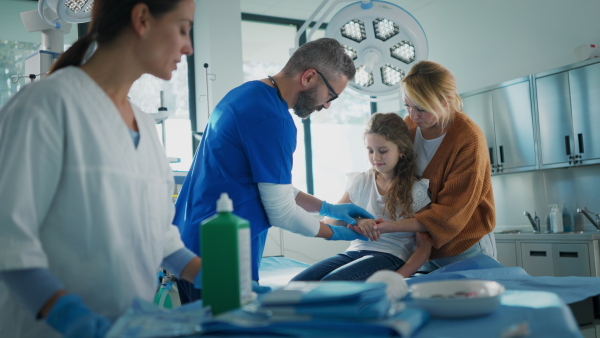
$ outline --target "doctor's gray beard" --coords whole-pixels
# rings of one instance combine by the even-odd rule
[[[320,111],[324,106],[317,106],[316,101],[317,103],[317,87],[313,87],[315,88],[308,89],[299,93],[298,99],[293,109],[295,114],[301,118],[305,119],[311,115],[315,111]]]

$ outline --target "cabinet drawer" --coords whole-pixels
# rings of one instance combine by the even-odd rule
[[[589,255],[588,246],[587,244],[553,244],[552,248],[553,252],[554,266],[554,276],[582,276],[586,277],[591,276]]]
[[[525,243],[521,243],[522,264],[525,271],[532,276],[554,276],[554,268],[553,251],[552,244],[548,243]]]

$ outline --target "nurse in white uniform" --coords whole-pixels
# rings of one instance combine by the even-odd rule
[[[156,286],[155,273],[161,265],[191,283],[199,276],[201,260],[183,246],[177,228],[171,224],[173,217],[172,191],[173,176],[155,130],[154,121],[128,101],[127,94],[133,82],[146,73],[168,80],[183,55],[192,54],[190,34],[195,9],[194,0],[95,0],[90,31],[62,55],[55,65],[49,78],[26,86],[0,109],[0,294],[0,326],[3,337],[103,337],[114,319],[125,311],[134,297],[152,300]],[[83,62],[84,55],[94,41],[99,46],[88,62]]]

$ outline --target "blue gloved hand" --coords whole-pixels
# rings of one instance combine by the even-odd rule
[[[323,200],[319,213],[320,215],[344,221],[355,226],[356,222],[353,217],[374,219],[375,217],[362,208],[355,205],[351,203],[339,204],[330,204],[324,201]]]
[[[367,241],[369,239],[353,230],[344,226],[334,226],[327,224],[331,229],[333,232],[333,234],[329,240],[345,240],[349,241],[359,239]]]
[[[194,279],[194,287],[197,289],[202,289],[202,269],[200,269]]]
[[[261,294],[269,292],[272,290],[271,287],[265,286],[260,286],[257,281],[252,281],[252,291],[258,293],[256,294]]]
[[[110,328],[111,324],[108,319],[91,311],[83,302],[80,297],[74,294],[68,294],[59,298],[54,305],[47,316],[46,321],[49,325],[61,333],[67,338],[84,337],[90,337],[99,338],[104,337]]]

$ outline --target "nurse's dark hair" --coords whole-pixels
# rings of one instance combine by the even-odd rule
[[[395,144],[403,155],[398,161],[394,169],[393,178],[389,184],[385,202],[385,210],[391,220],[396,220],[397,207],[401,206],[400,217],[411,218],[414,213],[411,206],[413,202],[412,193],[412,187],[417,178],[415,174],[415,164],[416,157],[412,140],[407,126],[403,119],[396,113],[376,113],[372,115],[365,132],[365,137],[369,134],[376,134],[382,136],[387,140]],[[373,168],[373,170],[377,176],[377,171]]]
[[[321,38],[304,44],[297,49],[290,58],[282,71],[287,77],[292,77],[309,69],[315,69],[322,73],[329,81],[336,80],[343,74],[351,81],[354,77],[356,70],[351,57],[346,54],[345,49],[337,40],[330,38]]]
[[[93,4],[91,20],[87,34],[79,39],[66,51],[61,55],[51,68],[50,72],[69,66],[78,66],[82,64],[86,53],[91,44],[95,41],[100,45],[111,43],[121,32],[131,24],[131,13],[134,6],[140,3],[146,4],[151,14],[155,17],[159,17],[173,10],[181,0],[95,0]]]

